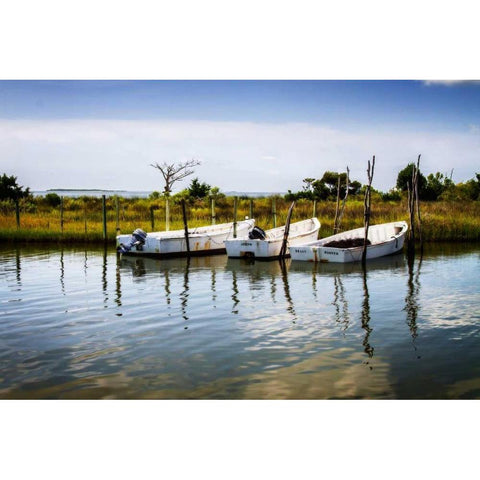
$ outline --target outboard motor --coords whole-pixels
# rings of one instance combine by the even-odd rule
[[[266,236],[266,234],[264,230],[257,226],[254,226],[252,230],[250,231],[248,235],[249,239],[253,240],[254,239],[265,240]]]
[[[135,246],[137,251],[141,251],[146,240],[147,234],[146,232],[139,228],[137,228],[132,234],[131,240],[128,245],[120,244],[116,250],[120,253],[126,253],[130,251]]]

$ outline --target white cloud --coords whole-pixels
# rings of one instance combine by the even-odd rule
[[[455,86],[472,84],[476,85],[480,84],[480,80],[427,80],[423,82],[426,86],[444,85],[443,86],[451,87]]]
[[[366,126],[363,130],[348,131],[316,124],[296,123],[275,124],[246,122],[86,120],[0,120],[0,157],[2,161],[1,173],[16,174],[20,183],[33,189],[60,188],[99,188],[141,190],[158,190],[162,188],[162,176],[148,165],[154,162],[176,162],[194,158],[203,162],[194,174],[203,181],[218,186],[225,191],[281,191],[302,189],[302,178],[321,176],[325,170],[342,171],[349,165],[352,178],[365,182],[367,161],[376,154],[375,187],[384,191],[393,187],[399,170],[422,154],[421,167],[423,172],[448,172],[455,167],[454,181],[471,179],[478,167],[479,136],[473,131],[462,133],[427,132],[390,127],[381,130]],[[176,185],[180,189],[188,185],[189,179]]]

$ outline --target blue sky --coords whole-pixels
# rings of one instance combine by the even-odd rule
[[[454,182],[467,180],[480,170],[480,82],[462,82],[310,80],[290,81],[152,81],[26,81],[0,80],[0,152],[3,172],[18,176],[20,183],[36,190],[51,188],[101,188],[137,190],[162,190],[160,175],[148,165],[153,162],[176,162],[195,157],[202,162],[195,176],[226,191],[281,191],[300,189],[304,177],[320,177],[325,170],[343,171],[348,164],[354,179],[365,182],[366,163],[375,153],[377,164],[374,186],[385,191],[393,187],[399,170],[422,154],[421,168],[424,173],[454,171]],[[177,190],[186,187],[189,181],[177,184]]]

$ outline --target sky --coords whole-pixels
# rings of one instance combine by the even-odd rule
[[[152,167],[151,163],[176,163],[192,159],[201,161],[193,176],[174,185],[174,192],[186,188],[194,177],[224,191],[281,192],[300,190],[305,177],[320,178],[326,170],[343,171],[349,167],[353,179],[365,184],[367,163],[375,154],[376,164],[373,186],[385,192],[394,187],[398,172],[421,154],[422,173],[452,173],[454,182],[469,180],[480,168],[480,83],[400,80],[271,80],[184,80],[180,81],[130,80],[1,80],[0,85],[0,172],[17,176],[20,184],[35,190],[55,188],[91,188],[142,191],[163,190],[161,173]]]

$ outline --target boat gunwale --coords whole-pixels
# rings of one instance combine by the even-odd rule
[[[353,251],[359,249],[363,249],[363,245],[361,246],[344,248],[346,247],[332,247],[321,245],[315,245],[319,242],[337,237],[343,233],[351,232],[364,229],[360,226],[359,228],[350,230],[339,234],[335,234],[303,245],[296,245],[295,248],[314,248],[317,250],[321,248],[326,248],[334,250],[343,251]],[[378,246],[389,243],[405,235],[408,230],[408,226],[407,222],[403,221],[396,222],[391,222],[384,224],[380,224],[371,226],[370,228],[375,227],[379,227],[394,224],[403,224],[400,232],[388,239],[380,242],[374,243],[367,245],[367,249],[370,247]]]

